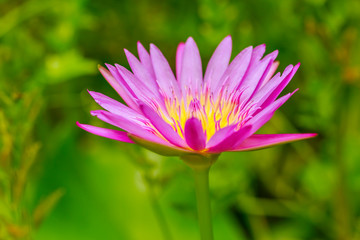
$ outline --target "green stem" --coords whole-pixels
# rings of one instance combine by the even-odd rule
[[[195,187],[197,203],[198,215],[198,219],[201,237],[201,240],[213,240],[212,219],[211,214],[211,210],[209,190],[209,172],[210,166],[202,168],[193,168],[194,172],[195,183]]]

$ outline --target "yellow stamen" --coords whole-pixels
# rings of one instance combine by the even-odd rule
[[[188,90],[186,95],[181,98],[180,100],[175,97],[172,98],[164,97],[165,101],[165,109],[158,108],[158,112],[166,122],[170,124],[177,133],[184,139],[184,135],[183,133],[186,121],[190,118],[195,117],[201,121],[203,128],[207,135],[207,141],[215,134],[215,132],[227,126],[233,125],[242,126],[245,121],[250,117],[249,113],[253,106],[249,103],[241,102],[241,93],[243,92],[238,90],[228,94],[223,88],[214,101],[214,96],[206,88],[200,96],[193,96]]]

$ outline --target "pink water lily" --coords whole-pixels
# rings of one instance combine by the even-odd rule
[[[154,45],[150,44],[150,53],[138,42],[138,58],[125,49],[125,53],[132,72],[117,64],[113,65],[106,64],[108,70],[100,66],[99,70],[112,87],[116,90],[127,105],[123,104],[100,93],[89,91],[94,100],[106,110],[92,110],[91,114],[108,123],[125,131],[103,128],[77,123],[79,127],[94,134],[124,142],[137,143],[155,152],[165,155],[178,155],[193,171],[194,175],[200,233],[202,240],[213,240],[209,186],[209,169],[223,151],[244,151],[264,148],[283,143],[314,137],[315,133],[297,134],[255,134],[260,127],[270,120],[276,110],[286,102],[296,91],[279,97],[280,94],[295,74],[300,64],[287,66],[282,74],[275,74],[278,64],[275,60],[279,52],[275,51],[263,57],[266,45],[260,45],[254,48],[250,46],[242,51],[229,63],[232,47],[232,37],[228,36],[219,44],[211,58],[203,75],[202,64],[198,48],[191,37],[184,43],[179,44],[176,55],[176,70],[175,75],[160,50]]]
[[[139,59],[125,49],[125,53],[131,68],[132,72],[118,64],[113,65],[106,64],[107,68],[99,67],[100,72],[121,97],[126,105],[97,92],[88,91],[94,99],[104,110],[91,111],[92,115],[96,116],[103,121],[123,130],[107,129],[89,125],[77,123],[79,127],[91,133],[108,138],[124,142],[137,143],[151,150],[165,155],[208,154],[218,154],[225,151],[244,151],[258,149],[303,139],[314,137],[315,133],[295,134],[255,134],[260,127],[270,120],[276,110],[286,102],[296,91],[279,97],[298,69],[300,64],[287,66],[282,74],[275,73],[278,66],[276,59],[278,50],[264,56],[265,45],[247,47],[236,56],[229,65],[232,48],[231,36],[227,36],[218,46],[212,56],[203,75],[202,63],[197,45],[190,36],[185,43],[179,43],[176,55],[176,70],[175,75],[161,51],[154,45],[150,44],[150,53],[138,42],[138,50]]]

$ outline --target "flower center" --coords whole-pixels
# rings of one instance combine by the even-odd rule
[[[208,140],[218,131],[226,126],[235,125],[238,130],[242,125],[252,117],[251,115],[256,109],[256,105],[242,98],[244,90],[235,90],[229,93],[225,87],[221,89],[217,95],[210,91],[209,88],[204,88],[200,94],[194,93],[188,89],[179,100],[175,95],[169,97],[163,94],[166,111],[164,111],[160,108],[157,109],[159,114],[166,122],[170,124],[177,133],[184,139],[184,129],[186,121],[190,118],[195,117],[200,120]]]

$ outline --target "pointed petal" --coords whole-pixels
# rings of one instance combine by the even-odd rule
[[[222,77],[220,83],[217,87],[219,90],[215,90],[215,92],[220,90],[224,84],[226,84],[229,92],[231,92],[238,88],[242,83],[248,74],[249,70],[253,68],[259,61],[263,55],[265,51],[265,43],[254,48],[254,50],[252,46],[246,48],[238,54],[230,64]]]
[[[222,87],[222,86],[226,85],[228,89],[229,92],[231,92],[238,87],[242,80],[249,66],[253,50],[252,46],[246,48],[237,55],[230,64],[223,75],[216,88],[211,90],[215,92],[215,93],[219,92]]]
[[[130,96],[134,99],[138,99],[137,98],[133,91],[128,85],[127,83],[120,74],[117,68],[116,67],[109,64],[105,64],[112,75],[123,88],[128,94]]]
[[[126,103],[131,108],[139,111],[139,109],[132,96],[128,90],[122,85],[122,83],[115,79],[115,78],[108,70],[103,67],[99,65],[99,70],[104,77],[113,88],[121,97]]]
[[[228,66],[231,55],[232,47],[232,41],[231,36],[226,36],[220,43],[214,52],[207,66],[206,71],[204,77],[204,83],[212,89],[216,87],[218,84],[221,78]]]
[[[269,59],[268,62],[266,58],[265,57],[263,61],[266,61],[268,63],[267,66],[264,71],[263,74],[260,79],[256,85],[255,89],[252,92],[248,100],[251,100],[252,98],[261,87],[269,74],[269,73],[271,70],[272,69],[275,58],[273,59]]]
[[[134,110],[119,102],[103,94],[97,92],[91,91],[89,91],[89,93],[98,104],[105,109],[115,114],[125,116],[132,120],[139,119],[145,120],[145,117]]]
[[[278,73],[272,78],[269,80],[267,84],[266,84],[257,91],[252,98],[252,101],[256,102],[258,106],[262,106],[266,99],[268,99],[272,92],[280,85],[282,81],[287,81],[284,79],[288,77],[288,76],[292,71],[294,67],[293,65],[288,65],[290,66],[287,66],[282,74]]]
[[[181,73],[182,66],[183,54],[185,45],[182,41],[178,46],[176,53],[176,78],[179,82]]]
[[[257,62],[262,58],[264,54],[266,49],[266,45],[265,44],[261,44],[261,45],[256,46],[253,51],[253,54],[252,58],[253,62]]]
[[[280,84],[274,89],[270,95],[264,102],[261,107],[263,108],[267,106],[273,102],[280,94],[283,90],[288,84],[291,80],[300,66],[300,63],[296,64],[288,76],[284,78],[284,80],[280,82]]]
[[[274,52],[266,56],[264,59],[257,63],[253,63],[253,58],[250,64],[252,64],[243,80],[239,86],[238,88],[240,89],[244,89],[244,91],[242,95],[242,99],[247,100],[251,97],[256,90],[256,89],[260,87],[261,84],[265,78],[270,69],[272,64],[276,57],[278,53],[278,51],[274,51]]]
[[[274,61],[272,64],[272,65],[268,73],[260,87],[260,88],[262,87],[272,78],[276,71],[279,65],[279,61]]]
[[[148,106],[141,103],[140,108],[144,114],[150,121],[155,128],[163,135],[163,137],[176,146],[183,147],[187,147],[186,143],[185,142],[180,136],[178,133],[177,134],[171,125],[170,125],[161,118],[158,114],[158,113]]]
[[[247,151],[260,149],[269,147],[277,145],[291,142],[311,138],[317,136],[317,134],[315,133],[305,133],[301,134],[255,134],[244,140],[241,144],[231,151]]]
[[[123,90],[122,88],[117,81],[109,71],[102,66],[100,65],[98,65],[98,68],[100,72],[107,81],[113,88],[115,90],[120,94]]]
[[[120,115],[116,115],[112,113],[102,110],[97,110],[95,111],[91,111],[92,115],[97,117],[101,120],[112,125],[120,128],[132,134],[149,141],[156,142],[162,144],[170,144],[165,141],[156,135],[154,134],[154,130],[150,127],[144,124],[139,123],[132,121],[125,117]]]
[[[150,54],[154,69],[155,74],[156,76],[156,80],[162,92],[168,96],[172,96],[175,92],[175,94],[180,100],[180,92],[177,81],[176,80],[167,60],[161,52],[154,44],[150,44]]]
[[[137,78],[142,81],[142,83],[146,85],[147,88],[157,95],[158,91],[158,87],[156,82],[155,80],[147,70],[133,54],[126,49],[124,49],[125,53],[132,71]]]
[[[189,119],[188,119],[185,124],[184,131],[184,135],[186,142],[190,148],[194,149],[196,151],[200,151],[204,149],[206,145],[206,136],[203,129],[202,124],[200,120],[194,117]]]
[[[147,70],[151,76],[155,79],[156,79],[150,55],[146,49],[143,46],[139,41],[137,44],[138,53],[140,60],[143,65]]]
[[[189,37],[185,44],[181,71],[180,82],[181,89],[184,94],[186,89],[190,88],[192,93],[199,93],[201,89],[202,81],[203,83],[202,72],[202,66],[200,54],[197,46],[193,38]]]
[[[78,122],[76,122],[77,126],[81,128],[86,131],[96,135],[111,139],[117,140],[118,141],[130,143],[135,143],[128,137],[127,132],[117,130],[102,128],[90,125],[84,124],[82,124]]]
[[[245,123],[244,127],[249,125],[253,127],[249,133],[249,136],[253,134],[267,122],[271,119],[275,111],[285,103],[297,90],[293,92],[283,96],[255,115],[247,122]]]
[[[124,67],[120,65],[117,64],[115,65],[118,71],[121,76],[125,81],[131,90],[137,98],[144,102],[150,103],[153,102],[153,99],[156,99],[158,103],[161,103],[162,99],[158,94],[153,92],[141,81],[128,70]]]
[[[216,145],[208,149],[208,152],[215,153],[217,153],[231,150],[236,145],[238,145],[251,134],[248,133],[251,131],[251,126],[246,126],[239,129],[239,130],[234,132],[227,137],[222,141]]]

